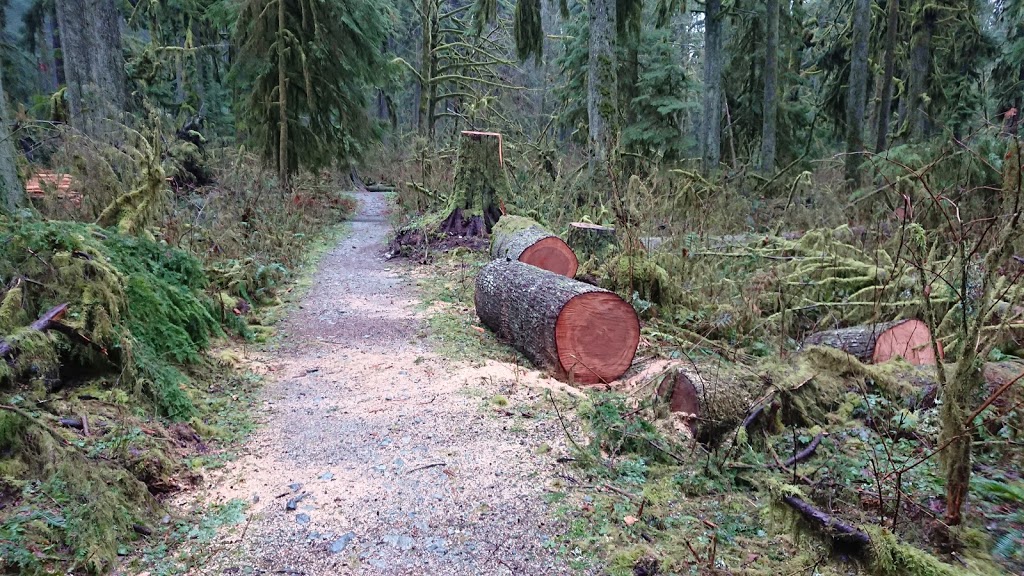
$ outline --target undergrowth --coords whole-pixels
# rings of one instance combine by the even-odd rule
[[[254,168],[247,157],[231,153],[217,161],[216,180],[207,187],[181,189],[150,208],[146,227],[128,230],[27,213],[0,217],[0,341],[10,345],[0,365],[0,568],[18,574],[104,573],[114,569],[124,556],[174,540],[186,525],[207,520],[185,519],[164,525],[162,499],[198,481],[204,469],[220,466],[231,457],[230,446],[253,429],[249,415],[260,381],[240,374],[230,354],[210,355],[210,349],[229,338],[242,341],[267,339],[314,248],[332,235],[355,206],[330,177],[300,179],[292,193],[282,197],[273,180]],[[85,217],[83,210],[48,197],[36,206],[53,216]],[[40,331],[28,325],[47,311],[66,304],[66,311]]]

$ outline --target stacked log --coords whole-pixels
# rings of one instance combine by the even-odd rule
[[[631,365],[639,343],[640,329],[639,321],[633,307],[614,293],[514,260],[501,259],[493,261],[482,269],[477,278],[474,301],[481,322],[521,352],[536,365],[571,383],[592,384],[609,382],[618,379]]]
[[[932,343],[931,333],[926,324],[919,320],[901,320],[893,322],[858,326],[820,332],[812,335],[803,342],[805,346],[817,345],[831,347],[845,351],[865,363],[880,364],[900,356],[911,364],[928,366],[937,364],[937,359]],[[941,356],[941,345],[939,351]]]
[[[491,257],[495,259],[509,259],[518,261],[571,278],[575,276],[578,266],[578,260],[573,250],[562,240],[542,227],[532,219],[517,216],[503,215],[493,229],[491,244]]]

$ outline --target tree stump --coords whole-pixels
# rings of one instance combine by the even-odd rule
[[[510,186],[503,163],[502,136],[497,133],[463,131],[461,136],[454,186],[453,207],[449,215],[440,226],[440,231],[455,236],[479,236],[490,232],[501,215],[501,200],[510,196]]]
[[[522,353],[536,365],[571,383],[595,384],[616,380],[630,367],[639,344],[640,326],[634,308],[614,293],[516,261],[496,260],[482,268],[477,278],[474,298],[477,313],[482,323]]]
[[[706,444],[718,444],[723,437],[742,423],[748,414],[762,387],[757,378],[742,373],[724,363],[711,365],[687,363],[678,363],[664,372],[657,387],[657,396],[667,403],[670,412],[687,415],[686,422],[687,427],[697,440]]]
[[[516,216],[504,215],[492,229],[491,258],[517,260],[570,278],[575,276],[578,265],[576,256],[566,243],[543,228],[532,219]]]
[[[815,333],[804,341],[805,346],[817,345],[831,347],[845,351],[863,362],[879,364],[900,356],[913,365],[936,365],[937,361],[932,345],[930,331],[925,323],[919,320],[902,320],[893,322],[858,326]]]
[[[575,222],[570,224],[567,236],[567,244],[576,254],[580,258],[585,261],[593,257],[599,260],[603,259],[618,248],[618,242],[615,228],[603,226],[585,222]]]

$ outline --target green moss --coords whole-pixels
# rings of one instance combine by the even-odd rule
[[[601,286],[620,294],[628,301],[634,301],[634,295],[641,300],[660,305],[670,304],[673,300],[673,285],[665,269],[644,252],[632,254],[623,253],[614,257],[599,269],[598,274]]]

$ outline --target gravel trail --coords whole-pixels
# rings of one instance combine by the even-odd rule
[[[511,417],[487,402],[493,394],[503,393],[514,403],[540,402],[544,394],[526,384],[509,389],[510,382],[522,380],[511,367],[490,361],[474,367],[435,355],[425,338],[411,267],[382,260],[388,229],[383,194],[356,194],[361,206],[347,235],[323,258],[309,292],[281,326],[281,345],[249,360],[251,368],[266,375],[259,430],[242,449],[239,458],[209,478],[201,489],[182,498],[180,505],[220,503],[239,498],[249,501],[246,523],[222,534],[201,574],[376,574],[385,575],[572,574],[555,552],[559,527],[543,497],[561,468],[555,457],[564,452],[563,434],[556,419]],[[540,387],[552,384],[533,373],[525,377]]]

